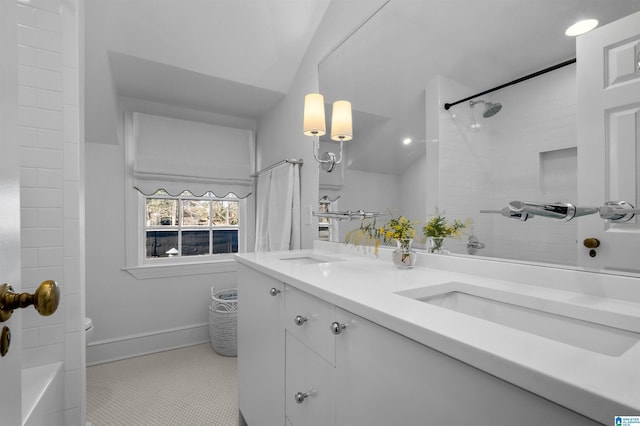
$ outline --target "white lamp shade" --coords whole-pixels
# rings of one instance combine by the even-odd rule
[[[338,141],[347,141],[351,140],[353,136],[352,125],[352,114],[351,103],[348,101],[341,100],[334,102],[333,106],[331,128],[331,139]]]
[[[313,135],[321,136],[326,133],[324,105],[324,100],[322,95],[317,93],[310,93],[305,96],[304,107],[304,134],[308,136],[315,136]]]

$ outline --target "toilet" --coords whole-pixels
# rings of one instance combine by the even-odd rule
[[[93,335],[94,329],[93,323],[91,318],[87,317],[84,318],[84,322],[85,340],[87,345],[91,340]]]

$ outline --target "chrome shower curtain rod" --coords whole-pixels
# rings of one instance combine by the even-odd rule
[[[303,159],[284,159],[265,168],[250,175],[250,177],[254,178],[265,172],[283,164],[287,163],[303,165],[304,162]]]
[[[516,84],[521,82],[538,76],[543,74],[557,69],[571,64],[576,63],[576,58],[574,58],[558,64],[533,73],[501,85],[484,91],[460,100],[450,103],[444,103],[444,110],[449,110],[453,106],[458,104],[475,98],[491,92],[496,91],[505,87]]]

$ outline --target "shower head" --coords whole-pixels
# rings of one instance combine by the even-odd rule
[[[486,106],[485,107],[483,114],[483,118],[487,118],[491,117],[496,114],[501,110],[502,106],[500,103],[497,103],[487,102],[483,100],[473,101],[474,100],[470,101],[470,107],[472,108],[478,103],[482,103]]]
[[[501,110],[502,106],[500,103],[494,103],[488,102],[486,103],[485,104],[485,110],[483,113],[483,117],[488,118],[496,114]]]

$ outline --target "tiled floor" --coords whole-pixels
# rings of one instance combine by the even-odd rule
[[[87,368],[87,420],[94,426],[228,426],[238,425],[237,384],[237,358],[220,356],[213,351],[209,343],[95,366]]]

